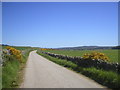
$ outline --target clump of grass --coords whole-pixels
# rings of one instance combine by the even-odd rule
[[[119,84],[120,79],[120,75],[118,75],[118,74],[111,71],[106,71],[97,69],[93,67],[91,68],[84,68],[80,69],[82,74],[83,74],[93,79],[101,84],[106,86],[110,88],[114,88],[112,89],[116,88],[120,88],[120,82]]]
[[[99,83],[108,87],[108,88],[117,89],[115,88],[120,88],[120,82],[119,84],[120,80],[120,75],[114,72],[110,71],[106,71],[99,69],[97,69],[93,67],[89,68],[85,68],[78,66],[70,61],[65,60],[52,57],[42,53],[39,51],[37,51],[37,53],[50,60],[58,64],[71,69],[75,71],[83,74],[86,75],[86,76],[91,78]]]
[[[18,86],[17,82],[15,81],[17,81],[17,77],[15,76],[18,76],[18,72],[20,67],[20,65],[19,61],[12,57],[12,56],[8,56],[5,58],[10,60],[8,62],[7,60],[2,68],[2,88],[7,88],[14,87]],[[12,59],[12,60],[11,61],[11,59]]]

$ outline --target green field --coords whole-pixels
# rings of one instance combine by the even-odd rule
[[[118,53],[120,50],[46,50],[46,52],[50,52],[58,54],[66,55],[71,56],[81,56],[82,57],[85,53],[89,53],[94,51],[103,53],[107,56],[108,56],[110,60],[108,61],[113,62],[119,62],[120,64],[120,60],[118,60]]]

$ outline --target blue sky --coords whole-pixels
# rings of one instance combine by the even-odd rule
[[[3,27],[2,36],[3,34],[3,39],[2,43],[11,45],[32,46],[44,47],[53,48],[59,47],[82,46],[88,46],[92,45],[103,46],[107,46],[118,45],[118,7],[118,3],[116,2],[87,2],[78,2],[80,3],[74,2],[65,2],[57,2],[59,3],[51,2],[30,2],[19,2],[17,3],[13,2],[5,3],[5,2],[1,5],[3,6],[2,11],[2,15],[3,22],[2,20]]]

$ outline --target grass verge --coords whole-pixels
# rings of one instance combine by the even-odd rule
[[[81,73],[90,78],[103,85],[108,87],[109,88],[115,89],[120,88],[120,81],[119,83],[120,79],[120,75],[114,72],[110,71],[106,71],[94,68],[94,67],[89,68],[85,68],[78,66],[70,61],[65,60],[52,57],[42,53],[39,51],[37,51],[37,53],[50,60],[51,61],[52,61],[62,66],[66,67],[75,71],[79,73]]]
[[[33,51],[30,49],[26,49],[25,51],[24,49],[24,54],[22,55],[23,59],[22,57],[22,63],[20,63],[17,59],[10,55],[5,55],[3,58],[5,61],[4,65],[2,67],[2,88],[14,88],[19,87],[21,81],[22,75],[23,74],[21,74],[26,62],[30,51]]]

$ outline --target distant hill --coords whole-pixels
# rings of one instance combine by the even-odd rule
[[[120,49],[120,46],[115,46],[117,47],[113,47],[112,49]]]
[[[118,49],[113,46],[80,46],[78,47],[69,47],[57,48],[57,49],[70,50],[90,50],[103,49]]]
[[[0,46],[8,46],[10,45],[4,44],[0,44]]]

